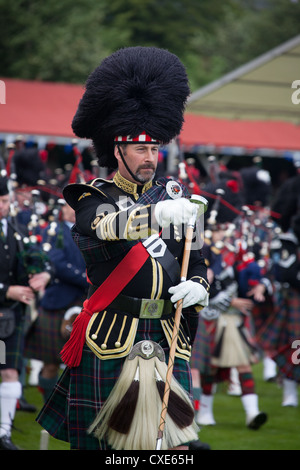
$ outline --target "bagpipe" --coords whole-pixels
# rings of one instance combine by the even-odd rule
[[[83,166],[83,158],[78,146],[78,140],[72,139],[71,148],[75,159],[75,163],[62,170],[64,181],[58,181],[55,177],[51,179],[45,180],[41,178],[36,180],[36,184],[32,185],[26,184],[19,184],[17,174],[22,173],[22,169],[16,169],[15,156],[17,151],[16,145],[12,143],[7,146],[7,155],[5,159],[0,154],[0,171],[2,176],[7,178],[10,197],[11,199],[11,215],[14,226],[23,225],[27,227],[29,235],[22,240],[23,245],[33,245],[40,246],[43,251],[49,251],[49,245],[51,238],[55,236],[57,231],[61,208],[65,203],[62,194],[61,186],[73,183],[84,183],[96,175],[96,161],[91,162],[93,174],[86,172]],[[42,244],[41,232],[47,228],[48,230],[48,240]],[[17,193],[23,196],[21,205],[18,200]],[[56,176],[62,176],[58,170]]]
[[[72,139],[72,148],[75,159],[75,162],[72,170],[69,177],[69,183],[77,183],[75,182],[85,183],[86,181],[84,169],[83,164],[83,158],[81,153],[78,148],[76,139]]]
[[[230,194],[238,192],[238,180],[233,179],[221,180],[220,175],[221,171],[214,156],[208,157],[208,169],[207,173],[211,184],[207,184],[202,187],[196,179],[191,167],[185,160],[178,141],[179,166],[178,178],[188,189],[192,188],[194,193],[204,196],[209,202],[209,207],[206,214],[204,236],[207,243],[212,247],[212,231],[217,230],[223,230],[223,239],[216,242],[216,249],[220,252],[225,265],[234,267],[238,272],[241,280],[246,279],[248,290],[258,284],[260,276],[268,276],[272,268],[273,263],[271,254],[273,245],[278,240],[281,230],[276,221],[280,216],[265,206],[243,204],[243,200],[241,197],[241,204],[232,203]],[[205,189],[213,187],[213,192]]]
[[[19,185],[17,177],[17,171],[14,157],[16,150],[15,144],[9,144],[7,147],[8,154],[6,160],[0,155],[0,170],[2,178],[6,179],[8,192],[10,199],[10,208],[8,220],[9,225],[13,228],[15,238],[18,246],[18,256],[23,267],[24,277],[42,272],[49,266],[49,261],[46,253],[41,244],[42,239],[41,232],[48,224],[47,218],[49,213],[55,210],[56,201],[62,195],[57,187],[52,187],[43,180],[38,180],[36,185],[32,186],[24,185]],[[47,195],[42,199],[42,193]]]

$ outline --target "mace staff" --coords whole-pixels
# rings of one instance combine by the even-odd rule
[[[181,317],[183,298],[177,304],[175,315],[169,358],[164,391],[162,402],[162,407],[156,445],[156,451],[161,449],[166,417],[168,406],[170,392],[170,388],[174,366],[175,354],[177,343]],[[186,235],[183,258],[181,270],[181,282],[185,282],[187,277],[188,268],[190,256],[191,246],[193,238],[194,230],[199,211],[192,216],[187,225]],[[204,198],[198,195],[192,195],[190,199],[191,202],[202,206],[203,210],[203,214],[207,209],[208,205],[208,201]]]

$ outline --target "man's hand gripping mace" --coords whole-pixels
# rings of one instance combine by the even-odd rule
[[[162,403],[162,408],[156,444],[156,450],[161,450],[163,436],[170,392],[170,386],[172,378],[178,335],[180,323],[183,299],[181,299],[177,304],[175,315],[169,358],[164,393]],[[189,201],[200,206],[198,211],[192,216],[187,224],[186,236],[181,271],[181,282],[185,282],[187,275],[190,256],[191,247],[195,225],[198,217],[206,211],[208,206],[208,202],[204,197],[194,194],[193,193]]]

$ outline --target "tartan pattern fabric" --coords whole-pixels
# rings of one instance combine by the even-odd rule
[[[44,309],[43,307],[39,306],[39,315],[27,334],[25,341],[25,347],[24,356],[30,359],[31,358],[40,360],[48,364],[61,364],[62,362],[59,354],[66,341],[61,334],[61,326],[65,312],[72,306],[82,306],[83,298],[77,301],[79,302],[74,302],[63,309],[51,310]]]
[[[138,201],[138,204],[152,204],[162,200],[168,199],[170,198],[167,193],[165,189],[166,185],[170,179],[171,178],[162,177],[157,180],[157,185],[154,185],[144,193],[141,196]],[[183,184],[180,185],[183,191],[182,193],[182,197],[189,197],[189,193],[187,189]]]
[[[240,374],[239,372],[239,377],[242,393],[242,395],[250,394],[255,393],[255,384],[252,372],[241,372]]]
[[[274,310],[272,315],[262,331],[257,335],[258,339],[265,349],[273,352],[273,359],[277,364],[280,374],[286,377],[300,382],[300,364],[293,364],[291,359],[292,355],[295,350],[291,347],[294,340],[300,340],[300,296],[297,290],[290,287],[280,289],[275,292],[274,306]]]
[[[75,226],[71,230],[72,236],[74,241],[80,250],[82,254],[87,265],[92,263],[103,262],[108,261],[113,258],[119,256],[123,254],[125,256],[132,246],[138,243],[138,241],[126,241],[122,240],[113,242],[113,248],[111,242],[107,242],[106,240],[97,239],[92,239],[91,237],[80,234],[75,230]]]
[[[300,383],[300,365],[298,362],[299,358],[299,354],[293,349],[292,349],[290,344],[278,351],[273,357],[273,359],[276,363],[281,374],[285,377]],[[295,352],[296,354],[297,363],[293,363],[292,357]]]
[[[53,437],[70,442],[70,449],[87,449],[91,450],[101,449],[105,450],[110,449],[106,441],[100,443],[92,435],[88,435],[86,430],[95,418],[101,407],[108,397],[120,374],[124,359],[116,359],[103,361],[98,359],[86,345],[83,351],[82,361],[79,367],[70,369],[66,368],[54,389],[49,399],[38,415],[37,420]],[[168,347],[159,320],[140,320],[135,343],[147,339],[157,342],[163,347],[168,362]],[[187,361],[175,358],[174,375],[191,397],[192,386],[190,369]]]
[[[4,222],[0,221],[0,239],[4,242],[6,242],[6,237],[4,233],[3,227],[3,223]]]
[[[263,328],[257,333],[256,338],[260,345],[263,345],[264,349],[272,351],[278,351],[283,347],[290,343],[295,339],[300,339],[300,298],[299,291],[292,288],[283,288],[280,290],[276,290],[274,301],[274,310]]]
[[[6,350],[6,364],[0,364],[0,370],[9,368],[18,370],[19,373],[21,373],[23,365],[24,334],[24,329],[25,321],[24,316],[20,309],[15,309],[16,323],[16,327],[14,333],[7,339],[3,340],[5,344]]]
[[[214,375],[215,382],[227,380],[228,376],[228,371],[236,364],[229,364],[228,360],[224,360],[224,354],[226,354],[226,348],[231,347],[229,338],[224,342],[222,332],[217,339],[218,322],[222,319],[221,315],[218,320],[205,321],[200,315],[198,328],[192,351],[192,355],[190,363],[191,367],[200,371],[200,375],[205,375],[209,376]],[[242,366],[243,364],[241,361],[247,356],[247,360],[251,363],[257,362],[257,349],[256,344],[253,340],[248,324],[241,315],[242,323],[240,327],[236,326],[241,345],[238,349],[239,352],[241,346],[244,351],[243,355],[235,356]],[[228,315],[228,320],[232,320],[230,314],[224,314],[225,320]]]
[[[255,304],[252,310],[253,328],[254,328],[255,338],[259,346],[263,349],[265,349],[260,333],[264,331],[265,325],[267,325],[270,319],[274,312],[274,301],[272,298],[268,298],[267,301],[261,304]]]
[[[24,353],[25,357],[40,360],[48,364],[61,364],[59,353],[65,342],[60,334],[60,328],[65,310],[64,309],[48,311],[39,306],[39,315],[35,323],[33,324],[28,333],[25,342],[25,349]]]
[[[192,355],[190,363],[191,367],[199,370],[201,374],[211,375],[214,368],[211,365],[211,359],[214,345],[214,341],[216,329],[217,322],[215,320],[209,321],[204,320],[200,314],[198,328],[193,347],[192,351]]]

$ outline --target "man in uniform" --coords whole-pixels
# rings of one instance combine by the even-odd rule
[[[194,330],[197,326],[197,311],[207,304],[209,287],[206,276],[206,267],[199,246],[191,251],[187,280],[180,282],[180,265],[183,259],[185,224],[198,213],[198,206],[190,202],[187,190],[177,182],[166,178],[154,179],[160,144],[165,144],[181,132],[185,102],[189,93],[188,82],[184,67],[176,56],[164,50],[150,47],[133,47],[119,50],[104,60],[90,76],[73,122],[73,130],[78,137],[91,138],[97,154],[99,165],[118,170],[112,180],[97,179],[87,184],[71,184],[64,189],[64,197],[76,213],[76,223],[72,229],[73,237],[85,259],[90,287],[87,301],[73,325],[72,335],[62,351],[62,358],[67,366],[52,395],[37,418],[38,422],[57,438],[69,441],[72,449],[116,449],[149,450],[155,448],[161,402],[155,386],[167,379],[159,374],[163,355],[168,359],[174,322],[175,305],[183,298],[183,312],[179,331],[173,371],[175,378],[166,420],[166,438],[163,442],[163,448],[188,448],[189,442],[196,441],[199,449],[205,447],[197,439],[198,428],[195,426],[191,399],[191,376],[189,364]],[[144,390],[146,397],[143,402],[141,388],[149,379],[149,389]],[[178,419],[179,402],[184,411]],[[102,423],[102,431],[97,432],[98,420]],[[168,416],[175,409],[171,420]],[[175,393],[175,407],[172,401]]]
[[[46,250],[55,272],[53,280],[47,287],[43,296],[40,300],[38,308],[39,314],[37,319],[27,334],[25,344],[25,354],[28,358],[42,361],[43,366],[38,377],[38,385],[45,402],[57,381],[61,364],[60,351],[65,342],[65,336],[69,330],[63,331],[64,317],[75,316],[80,312],[82,303],[86,297],[87,289],[85,262],[78,248],[73,241],[70,230],[75,221],[74,210],[62,200],[57,218],[61,219],[57,222],[53,221],[52,231],[47,227],[42,233],[43,246]]]
[[[5,363],[0,365],[1,382],[0,387],[0,450],[18,450],[11,440],[11,428],[15,413],[18,399],[22,397],[22,386],[20,380],[20,374],[22,370],[23,362],[25,305],[30,305],[34,299],[37,292],[43,292],[51,277],[52,269],[49,263],[41,258],[41,264],[38,256],[31,258],[36,260],[35,264],[30,265],[30,271],[25,258],[26,252],[29,256],[36,255],[35,247],[29,247],[27,252],[21,242],[25,235],[26,227],[16,227],[9,214],[11,201],[8,189],[8,179],[1,177],[0,182],[0,258],[2,267],[0,271],[0,307],[3,321],[5,321],[4,310],[9,309],[13,314],[12,324],[16,325],[8,333],[4,325],[0,330],[0,340],[4,341],[6,352]]]

